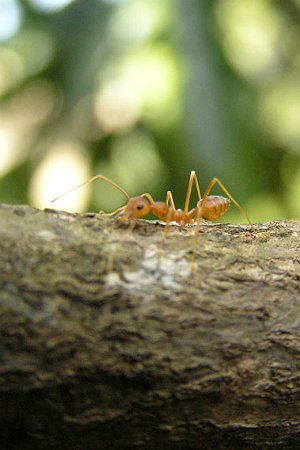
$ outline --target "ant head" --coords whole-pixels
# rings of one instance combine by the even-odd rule
[[[126,219],[139,218],[145,217],[147,215],[152,211],[152,207],[148,201],[143,197],[141,196],[137,196],[139,197],[134,197],[129,199],[128,203],[124,209],[124,213],[123,213]]]

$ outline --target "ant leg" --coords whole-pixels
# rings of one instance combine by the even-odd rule
[[[251,220],[246,212],[232,196],[222,182],[217,178],[213,178],[213,179],[209,184],[202,199],[202,205],[207,197],[208,197],[212,189],[215,184],[218,184],[219,186],[232,202],[239,210],[241,213],[246,219],[250,225],[252,224]]]
[[[154,205],[155,203],[154,199],[153,198],[150,193],[145,193],[140,196],[143,197],[144,197],[149,201],[150,205]]]
[[[165,201],[167,205],[170,209],[170,214],[172,214],[172,212],[176,210],[175,204],[172,193],[171,191],[167,191],[166,200],[167,201]]]
[[[60,195],[52,200],[51,203],[52,203],[63,197],[68,194],[74,191],[95,181],[99,179],[103,180],[114,187],[122,193],[126,198],[128,200],[130,199],[129,194],[122,188],[119,185],[103,175],[96,175],[89,180],[79,185]]]
[[[117,215],[120,211],[123,211],[126,207],[127,206],[123,207],[125,206],[121,207],[120,207],[115,210],[111,212],[107,213],[106,212],[101,210],[100,212],[99,210],[99,214],[109,216],[113,216]]]
[[[167,235],[172,217],[173,214],[176,209],[172,193],[171,191],[167,191],[166,200],[166,204],[168,207],[168,212],[166,217],[165,222],[166,223],[162,238],[161,247],[162,247]]]
[[[187,213],[189,212],[190,204],[190,200],[193,187],[194,183],[195,184],[198,196],[198,203],[199,203],[201,199],[201,195],[200,184],[197,175],[195,171],[191,171],[186,197],[184,209],[184,212]],[[198,246],[198,242],[200,229],[200,225],[201,211],[199,207],[197,207],[196,210],[196,215],[194,220],[196,224],[195,234],[195,238],[192,252],[191,271],[192,272],[196,271],[195,270],[194,260],[195,258],[196,250]]]
[[[161,241],[158,248],[157,257],[157,268],[159,268],[160,259],[163,247],[170,227],[170,223],[175,210],[176,210],[175,204],[172,193],[171,191],[167,191],[166,199],[165,202],[168,208],[167,217],[166,215],[165,222],[165,227],[162,233]]]
[[[185,211],[187,213],[189,210],[190,199],[194,182],[195,184],[198,196],[198,200],[200,201],[201,199],[201,194],[199,181],[195,171],[191,171],[186,197],[184,209],[184,213]]]

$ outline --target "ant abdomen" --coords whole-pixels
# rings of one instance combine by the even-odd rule
[[[202,200],[197,204],[201,207],[201,213],[200,217],[205,219],[211,221],[215,220],[222,216],[229,209],[230,201],[227,197],[211,195],[206,197],[204,203]],[[202,203],[203,202],[203,206]]]

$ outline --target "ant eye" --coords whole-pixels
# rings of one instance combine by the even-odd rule
[[[138,204],[137,203],[136,209],[141,210],[144,208],[144,204],[142,203]]]

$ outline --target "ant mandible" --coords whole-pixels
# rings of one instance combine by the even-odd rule
[[[54,202],[69,193],[77,189],[100,179],[110,184],[122,193],[127,200],[127,204],[106,215],[117,215],[122,220],[132,220],[145,217],[151,213],[168,224],[173,221],[182,224],[187,224],[195,222],[199,222],[201,218],[211,221],[217,219],[226,213],[230,205],[230,201],[235,205],[250,224],[252,224],[246,212],[232,196],[222,182],[217,178],[212,178],[202,198],[199,183],[197,175],[195,171],[191,171],[185,202],[184,210],[176,208],[171,191],[167,191],[165,202],[155,201],[149,192],[147,192],[139,196],[134,197],[130,197],[126,191],[113,181],[103,175],[96,175],[89,180],[68,191],[52,200]],[[190,200],[194,183],[197,191],[198,199],[196,207],[190,209]],[[229,198],[222,196],[210,195],[211,190],[217,184]]]

